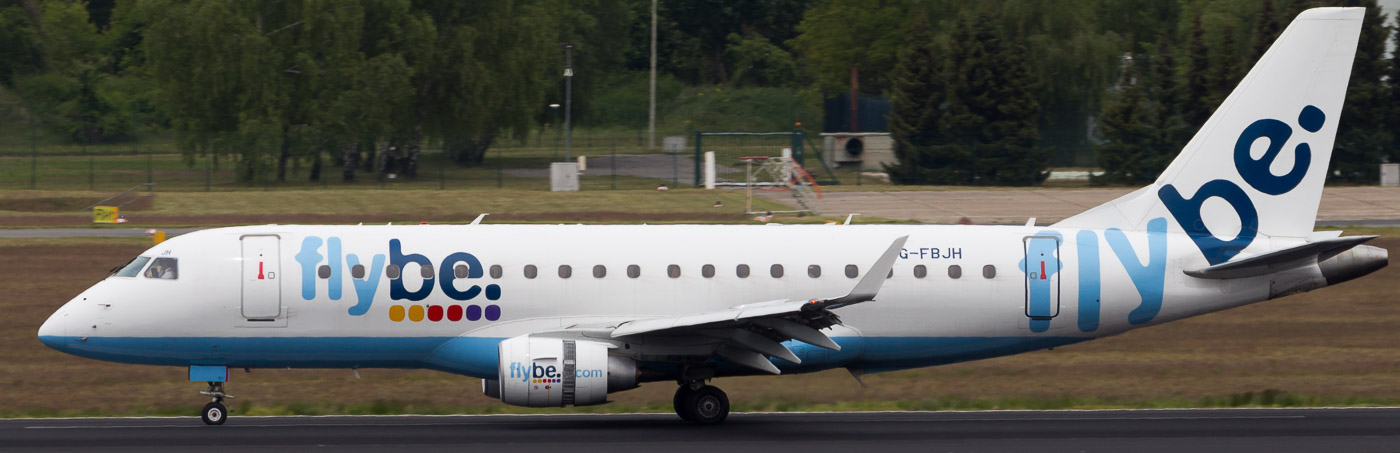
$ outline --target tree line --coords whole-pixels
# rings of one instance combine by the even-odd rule
[[[576,71],[573,95],[576,124],[598,128],[643,126],[651,27],[650,0],[491,0],[460,2],[417,0],[0,0],[0,100],[17,99],[22,114],[0,130],[37,129],[75,143],[119,143],[155,136],[170,136],[189,159],[209,155],[237,168],[244,180],[353,178],[362,171],[387,168],[410,178],[417,172],[419,153],[430,142],[463,166],[481,163],[493,143],[523,136],[551,122],[550,103],[563,102],[564,43],[571,43]],[[1384,48],[1393,37],[1372,0],[1182,0],[1154,2],[1123,0],[976,2],[945,0],[746,0],[729,2],[659,1],[658,58],[661,96],[674,97],[688,89],[762,90],[810,104],[849,91],[854,67],[862,94],[892,101],[891,131],[900,143],[899,163],[888,170],[896,182],[1024,185],[1042,182],[1050,164],[1094,164],[1105,171],[1095,182],[1124,185],[1152,179],[1295,14],[1311,6],[1350,5],[1370,7],[1333,162],[1341,178],[1364,179],[1381,159],[1393,160],[1395,134],[1387,132],[1396,66]],[[770,96],[747,96],[755,102],[773,102]]]

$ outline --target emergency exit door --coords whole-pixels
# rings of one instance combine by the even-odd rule
[[[242,316],[250,321],[272,321],[281,315],[280,285],[281,275],[279,267],[279,237],[270,235],[242,236],[241,307]]]
[[[1025,277],[1025,315],[1033,320],[1050,320],[1059,314],[1060,291],[1059,276],[1061,268],[1061,261],[1059,257],[1060,238],[1056,236],[1028,236],[1023,239],[1024,252],[1023,269]]]

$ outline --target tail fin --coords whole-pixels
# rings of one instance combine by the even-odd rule
[[[1287,28],[1154,184],[1055,224],[1059,227],[1146,230],[1151,220],[1164,217],[1194,239],[1212,265],[1225,262],[1249,245],[1256,236],[1306,238],[1312,233],[1360,32],[1364,8],[1317,8],[1304,11]]]

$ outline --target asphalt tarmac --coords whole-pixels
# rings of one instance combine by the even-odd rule
[[[277,452],[286,451],[374,451],[631,452],[831,451],[865,453],[899,451],[962,452],[1400,452],[1400,408],[1367,408],[1359,409],[1271,409],[809,413],[734,413],[723,426],[693,426],[670,414],[423,416],[231,417],[224,426],[205,426],[197,417],[141,418],[25,419],[0,420],[0,450],[33,451],[227,451]]]

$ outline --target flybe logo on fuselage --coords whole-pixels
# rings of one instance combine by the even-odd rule
[[[357,303],[347,311],[353,316],[361,316],[367,313],[372,305],[381,280],[386,270],[386,254],[375,254],[369,257],[369,264],[363,265],[360,255],[342,252],[342,240],[338,237],[323,238],[316,236],[306,236],[295,258],[300,266],[302,299],[310,301],[317,297],[318,280],[325,280],[327,298],[339,301],[343,295],[342,287],[345,270],[349,269]],[[407,289],[402,275],[391,276],[389,284],[390,299],[417,302],[427,298],[437,286],[448,297],[457,301],[468,301],[483,295],[488,300],[498,300],[501,296],[501,287],[495,284],[469,286],[464,290],[458,289],[457,279],[478,279],[484,276],[482,263],[472,254],[464,252],[451,253],[440,262],[436,272],[432,272],[433,264],[425,255],[413,253],[404,254],[399,239],[389,239],[388,245],[387,263],[401,274],[410,272],[424,275],[418,289]],[[428,307],[427,312],[432,313],[462,313],[461,308]],[[486,308],[487,320],[499,318],[499,307],[492,305]],[[465,309],[469,320],[475,320],[471,313],[481,314],[481,307],[470,306]],[[466,266],[465,275],[459,276],[457,270],[458,266]],[[416,306],[419,314],[425,310],[420,306]],[[325,255],[321,253],[324,244]]]
[[[1177,222],[1189,235],[1210,263],[1214,265],[1226,262],[1248,246],[1258,234],[1259,218],[1257,210],[1248,194],[1236,183],[1223,179],[1215,179],[1202,184],[1189,199],[1183,197],[1174,185],[1168,184],[1159,190],[1158,195]],[[1293,129],[1282,121],[1274,119],[1259,119],[1244,129],[1237,140],[1233,152],[1235,168],[1244,181],[1251,187],[1270,196],[1278,196],[1289,192],[1298,186],[1306,175],[1311,162],[1311,148],[1306,142],[1295,146],[1293,168],[1284,175],[1274,175],[1269,169],[1293,133]],[[1205,202],[1211,197],[1219,197],[1228,203],[1238,214],[1241,222],[1241,231],[1230,241],[1218,239],[1203,222],[1201,209]],[[1318,132],[1326,121],[1326,114],[1316,106],[1308,105],[1303,108],[1298,117],[1298,125],[1310,133]],[[1251,157],[1251,147],[1260,138],[1268,138],[1268,146],[1260,160]]]

